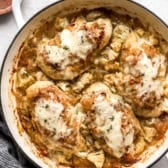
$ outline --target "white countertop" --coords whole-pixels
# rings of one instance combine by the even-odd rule
[[[12,13],[8,13],[10,14],[2,15],[0,17],[0,68],[3,60],[3,59],[8,47],[16,33],[17,33],[18,29],[17,27]],[[168,0],[133,0],[135,1],[146,7],[152,11],[157,15],[164,21],[168,24]],[[33,14],[34,14],[39,10],[49,4],[58,0],[23,0],[22,7],[23,16],[26,22]],[[162,162],[161,164],[161,162],[157,164],[154,168],[164,168],[168,167],[166,161]]]

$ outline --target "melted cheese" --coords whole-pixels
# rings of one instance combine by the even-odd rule
[[[153,56],[155,57],[150,58],[148,57],[143,48],[141,48],[142,44],[152,45],[150,43],[150,42],[145,39],[141,38],[135,46],[135,44],[131,44],[136,48],[139,49],[143,52],[142,53],[137,59],[137,63],[132,65],[132,61],[134,63],[135,61],[135,56],[130,55],[127,58],[128,65],[125,66],[125,73],[130,73],[134,76],[137,77],[141,76],[141,80],[142,79],[140,83],[136,84],[135,88],[137,91],[137,96],[140,97],[144,95],[149,96],[147,95],[153,92],[157,95],[155,96],[158,97],[159,99],[163,92],[163,88],[162,81],[156,78],[165,76],[166,71],[165,56],[164,56],[160,54]]]
[[[124,145],[126,146],[130,146],[130,147],[132,146],[133,147],[132,142],[133,144],[134,136],[134,130],[132,126],[133,125],[127,125],[127,126],[124,133]],[[133,148],[130,148],[130,150],[131,149]]]
[[[116,105],[116,100],[112,100],[115,98],[111,97],[110,102],[106,100],[105,100],[103,96],[98,96],[95,101],[94,104],[94,108],[96,112],[96,119],[95,124],[96,122],[97,127],[102,133],[108,146],[112,149],[115,156],[119,158],[123,155],[124,151],[124,138],[121,130],[122,128],[122,112],[118,111],[117,112],[113,105]],[[128,144],[130,145],[133,141],[133,134],[129,134],[131,135],[126,140],[131,142],[126,142],[126,146]]]
[[[65,29],[60,33],[61,41],[61,47],[56,46],[52,46],[48,45],[44,46],[44,50],[46,51],[47,55],[47,61],[52,64],[59,66],[60,69],[64,69],[67,67],[65,66],[71,65],[82,60],[86,60],[87,57],[89,53],[93,50],[94,46],[92,43],[90,43],[87,37],[87,32],[83,30],[75,31],[70,31],[66,29]]]
[[[134,71],[132,72],[139,72],[142,76],[142,84],[136,86],[137,88],[139,98],[140,97],[146,93],[156,92],[156,95],[159,96],[163,91],[162,85],[160,80],[155,80],[158,74],[160,65],[160,60],[159,56],[152,58],[154,59],[149,59],[147,55],[143,54],[142,57],[142,59],[140,59],[134,68]]]
[[[51,46],[47,45],[46,47],[45,45],[45,49],[47,53],[47,59],[48,57],[47,61],[53,64],[59,65],[58,66],[62,69],[64,69],[67,65],[71,64],[71,60],[72,61],[70,56],[70,52],[62,48],[60,48],[56,46]]]
[[[61,103],[55,102],[51,100],[40,99],[36,102],[35,109],[35,116],[37,120],[41,125],[42,126],[50,131],[54,132],[55,134],[54,138],[57,140],[58,139],[62,137],[64,137],[70,135],[71,131],[71,129],[67,127],[66,123],[63,120],[61,116],[62,111],[63,113],[64,107]]]
[[[67,47],[65,48],[69,49],[72,54],[77,56],[80,59],[85,60],[88,55],[92,50],[93,48],[93,44],[91,44],[88,40],[87,35],[87,31],[83,30],[76,31],[72,31],[65,29],[64,29],[61,34],[61,37],[62,47]]]

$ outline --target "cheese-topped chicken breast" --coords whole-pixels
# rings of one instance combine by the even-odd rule
[[[147,117],[156,117],[161,115],[165,111],[164,107],[167,101],[164,97],[164,91],[166,75],[166,56],[161,53],[159,48],[155,47],[152,43],[151,39],[147,36],[148,37],[140,37],[136,32],[132,32],[128,37],[123,47],[123,50],[121,56],[121,63],[123,72],[121,74],[120,72],[112,75],[110,81],[114,84],[121,95],[125,97],[126,100],[136,108],[135,113],[140,116]],[[107,76],[107,78],[109,77],[111,76]]]
[[[65,162],[67,156],[74,154],[79,151],[84,151],[87,149],[84,138],[80,134],[79,130],[82,123],[85,117],[82,111],[80,104],[74,105],[74,100],[66,95],[58,88],[52,82],[46,81],[38,81],[30,86],[26,91],[27,95],[26,95],[30,102],[33,101],[34,105],[32,110],[33,112],[33,117],[34,123],[37,127],[43,138],[47,138],[46,144],[50,149],[65,151],[65,154],[63,151],[61,158],[56,158],[61,162]],[[72,153],[72,149],[74,150]]]
[[[98,18],[92,21],[88,21],[82,16],[78,16],[77,18],[73,18],[69,24],[63,29],[58,33],[54,39],[43,39],[42,43],[39,46],[37,60],[39,66],[45,74],[46,73],[49,77],[55,80],[72,80],[84,71],[89,65],[89,61],[93,60],[94,52],[98,51],[105,47],[109,41],[111,37],[112,31],[112,25],[110,19],[106,18]]]
[[[67,123],[70,122],[70,118],[67,118],[69,114],[68,115],[68,110],[71,106],[72,100],[68,97],[51,82],[47,81],[39,81],[29,87],[26,92],[27,92],[27,97],[30,99],[35,99],[34,106],[34,118],[37,123],[42,127],[53,134],[53,138],[57,140],[68,137],[73,131],[73,125]]]
[[[123,102],[123,98],[116,94],[113,94],[110,90],[105,84],[101,83],[94,83],[85,91],[83,96],[81,100],[82,105],[89,118],[87,121],[87,124],[93,135],[98,141],[104,150],[113,156],[119,158],[123,157],[126,153],[132,156],[135,154],[135,147],[136,149],[135,141],[141,133],[141,127],[138,121],[134,115],[129,105]]]

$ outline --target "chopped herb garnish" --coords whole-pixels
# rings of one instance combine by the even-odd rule
[[[114,120],[114,116],[110,117],[112,118],[108,118],[112,121]]]
[[[100,153],[98,152],[96,153],[94,154],[96,155],[100,155]]]
[[[26,79],[29,75],[25,70],[22,74],[23,79],[25,77]]]
[[[81,37],[81,41],[82,45],[84,43],[84,39],[82,35]]]
[[[49,106],[50,105],[46,104],[45,108],[49,108]]]
[[[111,126],[107,129],[108,133],[111,129],[112,131],[112,125],[109,125]]]
[[[69,50],[69,48],[67,46],[63,46],[64,51],[65,50]]]

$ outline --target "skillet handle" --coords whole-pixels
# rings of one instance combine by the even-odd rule
[[[22,0],[12,0],[12,9],[15,20],[17,25],[19,29],[23,27],[22,26],[26,23],[25,22],[23,18],[23,16],[21,10],[21,4]]]

